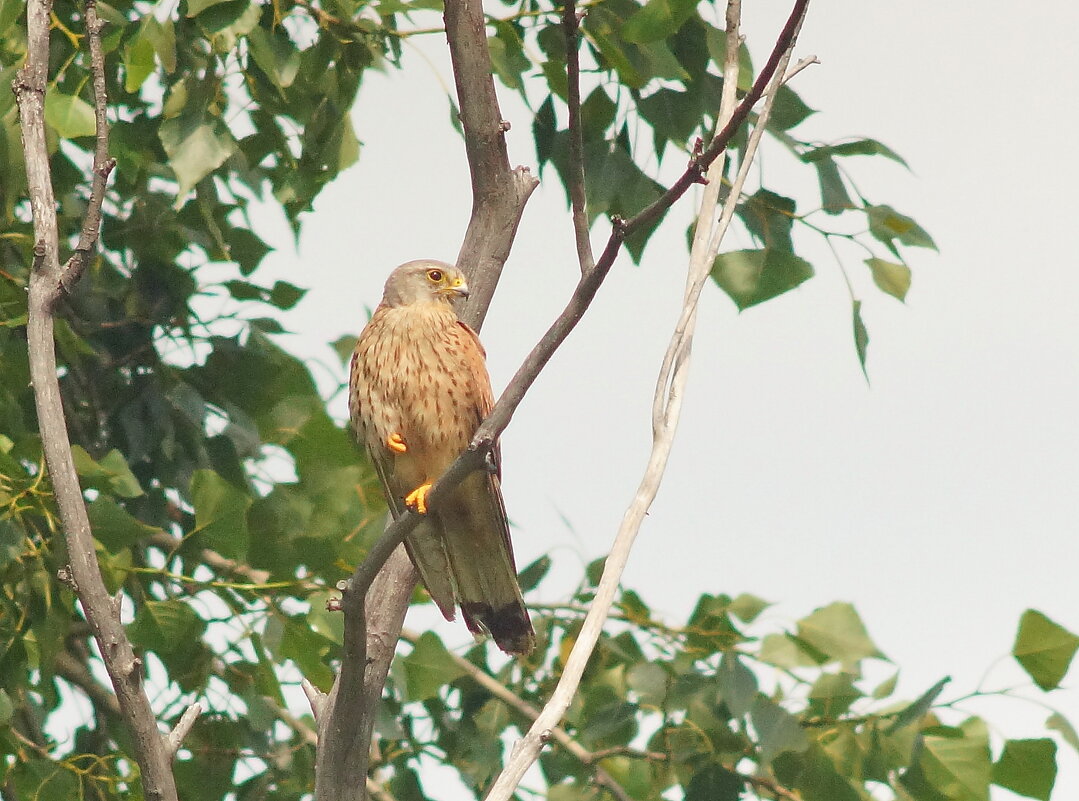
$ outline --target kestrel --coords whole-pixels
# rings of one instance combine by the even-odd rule
[[[469,629],[476,634],[489,634],[505,653],[528,654],[534,646],[534,634],[517,580],[507,518],[500,486],[500,453],[496,446],[488,468],[474,472],[430,510],[425,499],[432,484],[467,447],[494,403],[483,349],[475,332],[457,318],[452,302],[469,294],[465,278],[455,267],[438,261],[418,260],[399,265],[388,277],[382,301],[359,337],[351,362],[349,404],[351,421],[359,440],[364,443],[379,476],[391,511],[396,518],[409,507],[426,516],[404,543],[432,598],[448,621],[454,619],[457,604]]]

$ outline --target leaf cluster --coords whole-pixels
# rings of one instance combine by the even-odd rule
[[[702,595],[689,618],[677,627],[657,619],[638,593],[624,589],[562,725],[574,748],[555,735],[540,761],[544,797],[572,801],[603,797],[615,782],[615,797],[641,799],[664,797],[734,801],[748,797],[864,801],[872,797],[924,801],[986,801],[995,785],[1031,798],[1049,800],[1056,774],[1057,742],[1048,735],[1056,730],[1071,747],[1079,745],[1069,723],[1057,712],[1048,719],[1046,737],[993,742],[985,720],[960,711],[963,699],[944,699],[950,680],[945,678],[911,701],[896,695],[898,672],[873,641],[853,605],[833,602],[781,629],[763,613],[771,605],[755,596]],[[455,766],[463,783],[480,798],[501,767],[506,732],[523,732],[554,687],[594,592],[602,565],[597,561],[570,602],[544,608],[538,621],[539,648],[526,662],[505,661],[480,644],[457,656],[430,631],[413,640],[410,652],[398,661],[386,695],[378,774],[394,798],[439,798],[445,784],[425,777],[421,768],[428,759]],[[1043,691],[1057,688],[1079,645],[1075,636],[1032,609],[1022,619],[1012,653]],[[522,570],[522,581],[531,586],[551,565],[546,557]],[[512,694],[513,702],[492,690],[490,679]]]

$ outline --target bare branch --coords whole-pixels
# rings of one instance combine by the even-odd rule
[[[304,678],[301,683],[301,686],[312,710],[313,716],[317,722],[324,709],[326,694],[316,687],[308,680]]]
[[[104,60],[101,42],[101,32],[105,24],[97,15],[96,0],[85,0],[85,16],[95,102],[94,106],[96,129],[91,192],[78,243],[75,251],[65,264],[60,276],[60,283],[63,288],[70,288],[78,281],[86,267],[91,253],[95,250],[101,224],[101,210],[108,177],[117,162],[108,156],[108,126],[106,117],[107,101]]]
[[[55,669],[60,676],[83,691],[96,709],[112,717],[120,718],[122,714],[119,703],[115,695],[94,677],[85,664],[65,649],[60,649],[55,656]]]
[[[44,453],[64,531],[70,563],[70,571],[85,616],[93,632],[114,687],[123,719],[131,734],[133,755],[139,764],[144,797],[152,801],[174,801],[177,797],[167,745],[159,732],[153,711],[142,686],[142,663],[131,647],[101,576],[81,488],[73,462],[56,369],[53,308],[64,286],[58,255],[58,227],[45,132],[44,105],[49,57],[50,0],[31,0],[27,10],[27,53],[25,65],[18,72],[14,86],[19,109],[28,186],[35,230],[34,268],[29,283],[27,332],[30,370]],[[89,25],[86,37],[93,51],[100,55],[100,25]],[[104,120],[104,92],[94,93],[97,120]],[[103,182],[108,172],[96,170],[95,182]],[[87,19],[97,19],[92,7],[87,7]],[[108,131],[97,130],[99,144]],[[103,62],[98,58],[95,71],[103,70]]]
[[[499,109],[487,44],[486,21],[481,0],[449,0],[444,5],[444,20],[457,93],[472,188],[472,213],[456,263],[468,276],[470,298],[461,316],[474,330],[480,329],[511,248],[525,203],[539,182],[525,167],[510,169],[505,136],[508,126]]]
[[[432,509],[470,473],[482,468],[486,457],[537,376],[586,311],[613,264],[626,236],[658,219],[701,175],[725,148],[762,94],[792,44],[809,0],[798,0],[761,75],[708,148],[695,158],[685,173],[661,198],[625,224],[617,221],[599,260],[581,278],[565,309],[525,360],[466,450],[435,483],[426,498]],[[320,798],[359,799],[356,783],[349,784],[346,778],[366,769],[366,741],[358,732],[369,729],[370,721],[357,726],[357,714],[370,716],[372,707],[353,707],[368,658],[364,622],[364,600],[384,563],[422,519],[411,509],[390,524],[353,575],[341,599],[346,622],[343,667],[325,707],[331,712],[321,724],[342,736],[323,738],[331,744],[320,750],[316,795]],[[504,142],[490,140],[504,133],[498,113],[473,116],[465,111],[465,98],[479,95],[494,103],[492,82],[489,96],[475,74],[456,77],[465,125],[468,154],[473,170],[474,211],[459,262],[476,267],[469,273],[471,286],[477,275],[484,281],[501,269],[500,253],[509,251],[524,202],[535,184],[529,176],[524,192],[522,172],[515,171],[511,180],[517,190],[513,195],[495,193],[481,173],[486,169],[508,169],[508,161],[503,161]],[[446,5],[447,30],[456,72],[481,70],[490,82],[490,68],[483,37],[482,10],[475,6],[475,0],[457,0]],[[493,284],[479,296],[472,298],[464,316],[467,323],[479,325],[493,293]],[[501,223],[492,228],[492,202],[501,198]],[[560,714],[530,735],[541,746],[540,733],[552,729]],[[483,59],[456,51],[481,48]],[[475,259],[466,256],[472,246],[478,250]],[[651,465],[645,480],[656,478]],[[639,494],[644,509],[651,502]],[[612,565],[620,575],[625,556],[621,565]],[[389,605],[381,598],[380,609]],[[393,582],[402,585],[400,575]]]
[[[685,307],[675,329],[658,382],[653,412],[653,444],[648,463],[638,489],[623,518],[594,597],[551,698],[526,734],[516,745],[508,763],[489,791],[486,801],[506,801],[512,796],[525,772],[539,756],[547,732],[553,731],[571,703],[615,597],[620,579],[636,536],[661,483],[676,431],[688,373],[697,302],[700,290],[707,279],[710,258],[692,258],[688,275]],[[749,108],[745,103],[755,94],[758,99],[768,86],[770,90],[745,154],[738,178],[729,196],[720,224],[725,232],[753,156],[753,152],[763,130],[778,87],[782,80],[808,3],[798,0],[764,72],[755,81],[753,90],[733,112],[719,135],[731,136],[738,129],[735,121],[748,115]],[[728,19],[728,43],[738,40],[732,33],[737,30],[738,2],[731,0],[732,15]],[[710,153],[712,161],[723,151],[715,151],[718,136],[698,162]],[[686,175],[692,178],[693,164]]]
[[[199,703],[192,703],[184,712],[179,720],[166,737],[167,742],[171,757],[175,759],[176,754],[201,713],[203,709]]]
[[[562,21],[566,44],[568,95],[567,99],[569,143],[567,182],[571,202],[572,220],[579,263],[583,275],[594,268],[594,257],[591,246],[586,208],[583,145],[583,133],[580,117],[580,109],[579,20],[574,0],[566,0],[563,10]]]
[[[815,55],[811,55],[801,59],[792,67],[788,70],[783,79],[782,84],[786,84],[792,80],[795,76],[808,67],[812,65],[818,65],[822,62]]]

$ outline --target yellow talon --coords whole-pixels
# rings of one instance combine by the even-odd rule
[[[426,497],[432,486],[431,482],[426,482],[418,487],[406,496],[404,500],[406,505],[421,514],[427,514],[428,509],[426,501]]]
[[[386,442],[387,447],[394,452],[402,454],[407,452],[407,446],[403,437],[399,433],[395,433],[388,436]]]

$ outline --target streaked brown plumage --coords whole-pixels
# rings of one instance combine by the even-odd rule
[[[463,275],[455,268],[439,261],[419,260],[401,265],[388,276],[382,301],[357,341],[350,370],[350,419],[359,439],[364,443],[380,477],[392,513],[398,517],[408,505],[425,512],[425,492],[466,447],[493,404],[484,351],[476,334],[456,317],[451,301],[468,293]],[[495,448],[495,471],[477,471],[466,478],[452,494],[431,510],[406,541],[406,547],[432,597],[446,618],[453,620],[458,605],[471,632],[490,634],[504,652],[528,654],[534,646],[534,635],[517,580],[505,509],[500,487],[499,453]]]

